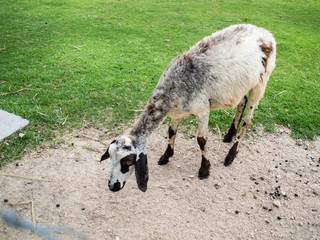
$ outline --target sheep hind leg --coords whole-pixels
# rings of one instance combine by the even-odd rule
[[[267,81],[261,81],[257,86],[249,91],[249,99],[248,103],[249,107],[248,107],[240,133],[237,137],[237,140],[229,151],[225,159],[224,165],[227,166],[231,165],[235,158],[238,152],[238,148],[244,136],[249,128],[250,128],[253,117],[253,114],[255,109],[258,105],[260,100],[263,96],[265,90],[266,84]]]
[[[158,162],[159,165],[164,165],[168,163],[169,162],[169,158],[173,156],[174,152],[174,144],[177,131],[178,125],[180,121],[172,119],[172,120],[169,127],[168,131],[169,139],[167,148],[164,154],[163,154]]]
[[[201,150],[202,156],[201,166],[198,173],[198,177],[200,180],[208,178],[210,174],[210,168],[211,166],[210,162],[207,158],[207,146],[206,148],[207,139],[208,127],[209,115],[210,111],[209,111],[197,116],[198,129],[197,140],[197,141]]]
[[[237,107],[235,116],[234,117],[233,121],[228,131],[228,132],[224,137],[223,142],[231,143],[232,139],[236,134],[238,129],[244,112],[247,102],[247,98],[245,95],[244,97],[240,102]]]

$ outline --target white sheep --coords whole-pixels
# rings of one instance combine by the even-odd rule
[[[197,140],[202,153],[202,160],[198,176],[201,180],[209,176],[210,163],[207,157],[207,150],[206,146],[208,127],[208,122],[210,110],[237,108],[231,127],[224,138],[224,142],[231,142],[233,137],[237,132],[247,101],[246,95],[249,91],[248,107],[240,133],[225,159],[224,165],[228,166],[232,163],[237,154],[239,146],[252,121],[254,109],[258,106],[259,100],[263,97],[268,80],[275,66],[276,52],[276,42],[270,31],[248,24],[240,25],[233,25],[204,38],[183,54],[173,59],[160,78],[157,86],[140,117],[130,132],[115,139],[110,145],[106,153],[102,156],[101,161],[111,157],[109,189],[113,191],[117,191],[123,188],[127,179],[135,169],[136,178],[138,186],[141,191],[146,191],[148,179],[147,152],[146,146],[152,133],[156,130],[160,123],[168,116],[172,119],[169,128],[169,141],[167,149],[158,162],[159,165],[166,164],[174,151],[174,142],[179,122],[183,121],[193,116],[196,116],[198,127]]]

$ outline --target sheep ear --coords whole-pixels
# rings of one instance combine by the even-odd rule
[[[148,174],[148,168],[147,159],[147,155],[141,152],[135,164],[135,172],[137,184],[139,189],[144,192],[147,190]]]
[[[100,163],[104,160],[108,159],[109,157],[109,147],[106,152],[103,154],[101,158]]]
[[[113,140],[110,144],[107,150],[102,156],[100,162],[100,163],[104,160],[108,159],[110,157],[109,153],[109,149],[110,145],[116,142],[116,140]]]

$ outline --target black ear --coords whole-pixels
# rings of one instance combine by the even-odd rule
[[[148,168],[147,159],[147,155],[140,153],[140,154],[135,164],[135,172],[137,184],[139,189],[144,192],[147,190],[148,174]]]
[[[110,157],[109,153],[109,149],[110,145],[116,142],[116,140],[113,140],[110,144],[107,150],[102,156],[100,162],[100,163],[104,160],[108,159]]]
[[[109,157],[109,147],[106,152],[103,154],[101,158],[100,163],[104,160],[108,159]]]

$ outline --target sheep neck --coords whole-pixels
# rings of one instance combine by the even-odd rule
[[[159,125],[167,115],[167,112],[168,114],[170,108],[167,103],[166,103],[162,100],[165,98],[160,97],[156,94],[151,97],[146,106],[144,110],[140,116],[138,121],[136,123],[131,131],[131,135],[134,136],[139,146],[140,145],[146,145],[149,138],[151,136],[154,131],[156,131]]]

